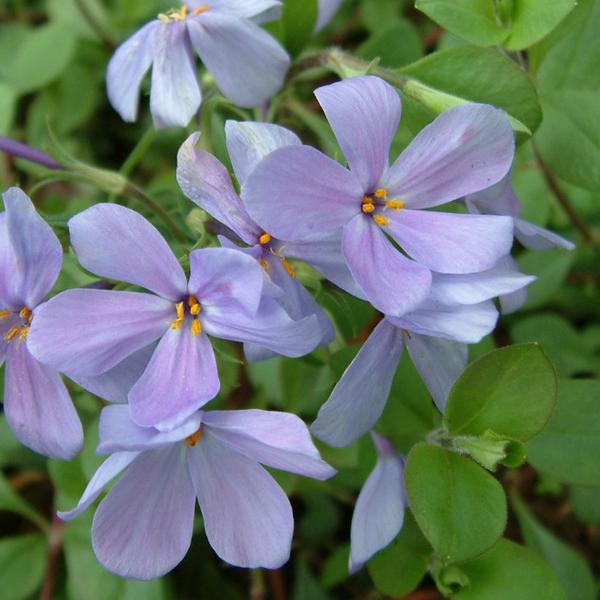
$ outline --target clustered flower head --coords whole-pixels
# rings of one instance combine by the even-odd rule
[[[514,135],[505,113],[487,104],[464,104],[446,111],[424,128],[394,161],[389,150],[400,120],[401,104],[397,91],[379,77],[360,76],[319,88],[314,92],[337,138],[347,166],[304,144],[292,131],[269,123],[227,121],[226,143],[238,186],[218,158],[198,147],[199,133],[192,134],[182,145],[177,158],[177,180],[184,194],[220,224],[219,246],[195,249],[179,260],[159,231],[141,214],[118,204],[99,203],[73,217],[68,225],[71,248],[82,267],[108,282],[107,286],[66,290],[45,301],[62,267],[62,245],[23,192],[13,187],[3,195],[5,211],[0,214],[0,361],[6,362],[4,407],[9,425],[22,442],[41,454],[69,460],[82,448],[81,425],[60,373],[108,402],[100,414],[98,454],[107,455],[74,509],[60,514],[67,521],[91,506],[114,478],[119,478],[97,506],[92,527],[92,545],[100,563],[123,577],[147,579],[164,575],[181,561],[190,547],[197,499],[208,541],[219,557],[236,566],[277,568],[289,559],[294,523],[289,498],[262,465],[319,480],[334,476],[335,470],[322,460],[305,423],[290,413],[261,410],[209,410],[221,387],[213,338],[243,343],[246,360],[262,360],[277,355],[300,357],[332,342],[337,334],[327,314],[299,279],[296,264],[303,260],[331,283],[379,309],[379,322],[338,381],[310,430],[330,446],[344,447],[370,431],[378,461],[357,498],[351,526],[350,571],[356,571],[400,532],[407,503],[403,480],[404,457],[376,431],[404,346],[442,413],[452,384],[467,365],[467,347],[492,332],[499,314],[493,300],[501,296],[506,310],[518,307],[532,278],[519,272],[510,254],[514,233],[525,246],[573,248],[571,242],[522,220],[509,176],[514,154]],[[118,49],[108,68],[109,99],[126,120],[136,119],[140,82],[152,64],[151,109],[156,126],[186,125],[201,103],[192,50],[198,52],[222,93],[241,106],[253,106],[270,98],[281,86],[289,62],[285,51],[259,25],[281,7],[277,0],[191,0],[146,25]],[[322,2],[319,30],[340,3]],[[457,200],[463,212],[428,210]]]

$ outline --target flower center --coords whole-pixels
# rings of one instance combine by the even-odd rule
[[[263,232],[258,238],[258,242],[262,245],[266,245],[270,243],[271,239],[272,239],[270,234],[266,232]]]
[[[202,427],[200,427],[197,431],[186,438],[185,439],[185,444],[192,447],[196,445],[200,439],[202,435]]]
[[[24,306],[18,313],[19,322],[11,327],[5,334],[3,338],[4,342],[10,342],[16,339],[23,342],[27,337],[33,317],[31,310]],[[2,309],[0,312],[0,321],[5,321],[14,313],[10,310]]]
[[[190,14],[187,5],[183,4],[180,9],[172,9],[165,13],[161,13],[157,16],[163,23],[168,24],[172,22],[183,21],[189,16],[196,16],[201,14],[209,9],[209,5],[202,5],[193,10]]]
[[[404,200],[394,199],[388,199],[388,194],[386,188],[378,188],[370,194],[365,194],[361,200],[361,209],[364,214],[371,215],[376,224],[384,228],[389,222],[389,218],[377,211],[380,210],[401,210],[405,205]]]
[[[176,314],[176,318],[170,325],[171,329],[176,330],[182,327],[186,319],[186,315],[188,314],[192,317],[191,330],[194,336],[198,336],[202,331],[202,327],[198,317],[201,311],[201,305],[195,296],[191,295],[187,297],[187,301],[178,302],[175,306]]]

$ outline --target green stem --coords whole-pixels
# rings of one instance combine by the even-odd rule
[[[156,130],[151,127],[144,134],[133,149],[121,167],[120,173],[126,177],[130,175],[133,170],[139,163],[153,142],[156,136]]]
[[[95,16],[91,11],[84,0],[74,0],[81,14],[101,41],[108,49],[112,51],[116,48],[116,44],[110,35],[106,31],[103,25],[99,23]]]

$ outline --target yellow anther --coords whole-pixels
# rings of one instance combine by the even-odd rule
[[[201,306],[198,302],[198,304],[195,304],[190,307],[190,314],[194,316],[197,316],[201,311]]]
[[[268,244],[271,240],[271,236],[270,234],[265,232],[258,238],[259,243],[262,245]]]
[[[383,227],[389,224],[389,219],[383,215],[377,214],[373,216],[373,220],[381,227]]]
[[[374,196],[377,198],[383,199],[387,198],[387,190],[384,188],[379,188],[374,191]]]
[[[19,313],[19,317],[24,321],[28,320],[31,315],[31,311],[26,307],[23,307]]]
[[[195,318],[192,322],[191,330],[194,336],[199,336],[202,330],[202,328],[200,323],[201,322],[196,319]]]
[[[184,303],[182,302],[178,302],[180,303],[177,303],[175,308],[176,308],[177,319],[178,321],[182,321],[184,319],[185,315],[185,310]]]
[[[185,443],[190,446],[195,446],[200,439],[202,435],[202,429],[200,428],[194,433],[186,438],[185,439]]]
[[[262,268],[266,271],[268,271],[268,266],[269,268],[268,262],[264,259],[260,259],[259,263]]]
[[[183,324],[183,320],[175,320],[170,324],[170,328],[174,330],[178,330],[182,325]]]
[[[28,334],[30,328],[28,326],[22,328],[19,333],[19,339],[20,341],[24,341],[26,338]]]
[[[399,210],[405,207],[405,202],[401,200],[390,200],[386,202],[385,207],[388,209],[395,210]]]
[[[284,268],[290,277],[295,278],[296,278],[296,273],[294,269],[290,263],[283,257],[281,257],[281,261]]]
[[[194,306],[199,304],[199,302],[195,296],[194,295],[190,295],[188,298],[188,305],[190,308]]]
[[[181,8],[180,13],[181,17],[183,18],[187,17],[188,12],[188,8],[187,5],[183,4]]]
[[[15,326],[11,327],[6,334],[5,333],[4,339],[7,343],[11,341],[20,333],[21,329],[20,327],[15,325]]]
[[[2,309],[4,310],[0,310],[0,320],[4,320],[8,318],[11,314],[11,312],[10,310]]]
[[[207,5],[202,5],[193,10],[192,12],[192,16],[196,16],[200,14],[201,14],[209,9],[209,6]]]
[[[363,203],[362,206],[362,210],[365,214],[369,214],[375,211],[375,205],[371,202],[367,202],[369,203]]]

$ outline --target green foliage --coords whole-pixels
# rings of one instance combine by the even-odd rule
[[[317,0],[284,0],[283,5],[283,15],[282,19],[283,33],[283,39],[286,47],[292,56],[297,56],[302,50],[311,37],[317,21],[318,11],[318,4]]]
[[[45,536],[40,534],[28,534],[14,537],[8,537],[0,539],[0,588],[10,596],[11,600],[25,600],[31,597],[41,585],[46,565],[47,544]]]

